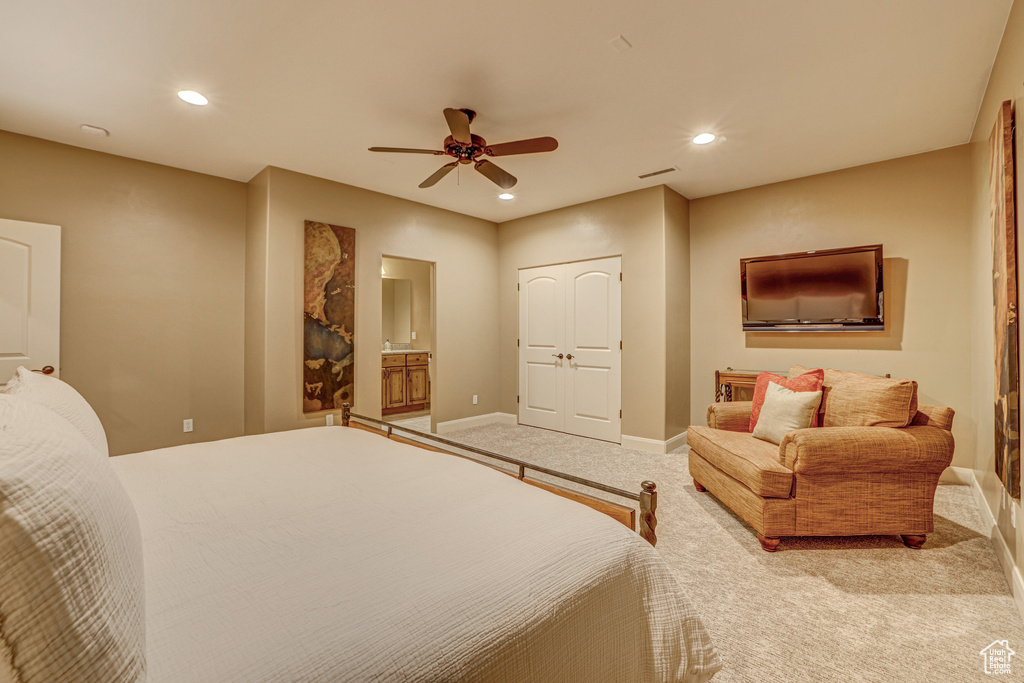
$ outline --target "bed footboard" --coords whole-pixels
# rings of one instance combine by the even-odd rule
[[[425,439],[478,454],[517,466],[519,480],[589,506],[608,515],[636,531],[635,512],[632,508],[526,477],[525,472],[529,469],[581,485],[637,501],[640,508],[640,524],[639,535],[655,547],[657,541],[656,528],[657,491],[655,481],[644,481],[641,485],[641,493],[635,493],[529,463],[520,460],[400,426],[390,424],[374,418],[353,414],[349,403],[342,403],[341,425],[345,427],[357,427],[382,434],[391,439],[428,450],[464,457],[450,451],[444,450],[416,441],[392,435],[393,430],[400,430]],[[356,422],[352,422],[353,418],[376,426],[372,427]]]

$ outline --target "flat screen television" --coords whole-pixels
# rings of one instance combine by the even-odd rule
[[[744,331],[859,331],[884,330],[882,244],[840,249],[820,250],[742,259],[740,263]]]

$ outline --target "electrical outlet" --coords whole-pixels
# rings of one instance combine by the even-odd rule
[[[411,333],[411,340],[416,340],[416,333],[417,332],[413,331]]]
[[[193,419],[185,419],[183,423],[183,430],[185,433],[189,433],[193,431]]]
[[[478,395],[473,395],[472,397],[472,401],[473,405],[477,405],[478,403]]]
[[[334,424],[334,415],[332,414],[327,414],[326,417],[326,425],[329,426],[333,426]]]

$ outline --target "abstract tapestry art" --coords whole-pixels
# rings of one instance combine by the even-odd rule
[[[992,227],[995,361],[995,403],[994,438],[995,470],[1009,494],[1016,499],[1020,499],[1020,434],[1018,343],[1018,302],[1013,112],[1012,101],[1004,101],[1000,107],[990,141],[990,212]]]
[[[355,229],[306,220],[305,228],[304,308],[303,317],[303,413],[340,409],[343,402],[352,403],[354,363]]]

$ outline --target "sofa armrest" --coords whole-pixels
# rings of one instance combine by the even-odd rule
[[[912,420],[911,426],[933,426],[947,430],[951,430],[954,416],[955,414],[953,409],[947,407],[930,405],[918,405],[918,411]]]
[[[752,406],[752,401],[731,402],[714,403],[709,406],[707,412],[707,423],[710,428],[739,432],[748,432]]]
[[[932,426],[912,426],[904,428],[876,427],[836,427],[803,429],[789,432],[780,443],[780,463],[801,475],[832,474],[924,472],[941,473],[952,461],[954,446],[953,436],[949,431]]]

